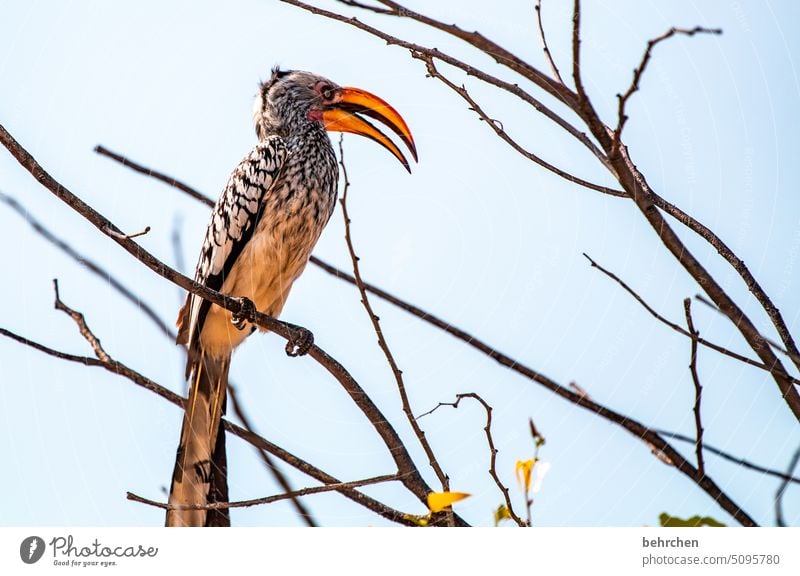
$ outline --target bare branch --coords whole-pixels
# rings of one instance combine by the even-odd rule
[[[698,338],[699,332],[695,329],[691,313],[691,300],[687,297],[684,301],[685,314],[688,330],[691,336],[691,348],[690,363],[689,367],[694,385],[695,391],[695,401],[693,409],[695,421],[696,437],[696,454],[698,475],[702,478],[705,474],[705,470],[703,454],[703,429],[701,417],[701,410],[702,388],[697,371],[696,364]]]
[[[76,355],[56,350],[17,334],[0,326],[0,335],[4,336],[17,342],[30,347],[53,357],[72,362],[80,363],[89,366],[105,366],[103,362],[94,358]]]
[[[776,522],[777,526],[784,527],[787,525],[783,516],[783,508],[782,504],[784,495],[789,483],[788,479],[785,477],[775,494],[775,504]],[[800,461],[800,447],[798,447],[794,453],[787,468],[787,476],[792,474]]]
[[[269,453],[263,448],[257,448],[257,451],[267,469],[281,488],[285,494],[289,494],[293,491],[288,479],[281,469],[277,465],[273,460]],[[251,432],[254,432],[252,425],[239,400],[237,391],[235,386],[229,380],[228,385],[228,395],[231,400],[234,413],[241,422],[244,428]],[[312,514],[301,500],[296,496],[290,496],[289,498],[298,515],[309,528],[318,526]]]
[[[765,291],[742,261],[714,232],[676,206],[670,203],[655,193],[651,191],[654,204],[708,242],[729,264],[739,275],[749,290],[766,312],[788,351],[787,353],[797,368],[800,369],[800,352],[779,310],[773,303]]]
[[[763,340],[770,346],[777,351],[793,360],[793,362],[800,362],[800,357],[799,355],[788,350],[783,347],[778,343],[773,340],[762,335]],[[695,299],[721,315],[726,316],[726,314],[718,307],[701,294],[696,294]],[[795,384],[800,384],[800,380],[795,380]]]
[[[557,66],[556,65],[548,46],[545,33],[541,11],[541,0],[536,0],[535,10],[537,19],[539,34],[542,44],[544,53],[556,80],[563,85],[564,83]]]
[[[216,502],[205,505],[172,505],[147,499],[127,491],[127,499],[167,510],[172,509],[197,510],[213,510],[248,507],[258,505],[268,504],[289,499],[293,499],[309,495],[333,491],[340,491],[344,489],[350,489],[364,486],[398,480],[398,474],[390,474],[354,481],[338,483],[306,488],[271,496],[247,500],[228,502]]]
[[[241,438],[257,448],[265,450],[297,469],[315,479],[326,484],[341,483],[337,478],[317,468],[285,450],[279,446],[248,430],[223,419],[223,423],[227,431]],[[399,524],[410,526],[418,526],[412,516],[392,508],[373,498],[353,489],[342,489],[341,494],[353,501],[383,517]],[[468,526],[464,521],[457,517],[456,519],[460,526]]]
[[[60,298],[58,282],[55,278],[53,282],[55,297],[54,307],[58,310],[62,311],[71,317],[78,327],[80,333],[92,348],[97,358],[104,363],[109,363],[111,359],[102,346],[100,341],[89,328],[82,313],[76,311],[65,305]]]
[[[712,453],[730,462],[747,469],[785,480],[791,483],[800,484],[800,477],[796,477],[789,474],[762,466],[754,463],[744,458],[738,457],[719,449],[704,442],[703,447],[705,452]],[[661,429],[655,429],[653,430],[662,436],[696,445],[696,437],[694,438],[678,433]]]
[[[423,60],[426,64],[429,75],[440,80],[460,96],[470,105],[470,109],[477,113],[481,120],[488,124],[496,134],[516,151],[531,161],[568,181],[593,190],[609,195],[627,198],[629,196],[624,192],[615,190],[589,182],[573,175],[551,164],[524,148],[508,135],[500,122],[489,117],[463,86],[458,86],[440,73],[433,62],[433,58],[427,55],[414,53],[415,58]]]
[[[30,212],[14,198],[0,192],[0,200],[14,210],[17,215],[21,217],[43,238],[71,258],[107,283],[149,318],[158,328],[164,334],[173,341],[175,340],[175,333],[160,317],[153,308],[132,292],[123,284],[117,280],[103,267],[77,251],[65,241],[57,236],[43,224],[32,216]]]
[[[361,301],[376,334],[379,345],[393,373],[400,396],[403,410],[416,436],[428,459],[430,465],[436,474],[445,492],[449,491],[449,479],[442,469],[423,431],[414,416],[411,408],[402,373],[387,342],[380,323],[379,317],[375,314],[370,302],[360,274],[359,259],[355,252],[351,234],[351,221],[347,207],[347,197],[350,184],[344,159],[343,138],[341,136],[339,141],[340,163],[344,183],[340,201],[345,227],[345,239],[352,263],[355,281],[361,296]]]
[[[617,126],[614,132],[613,140],[615,149],[619,148],[620,142],[621,134],[628,117],[625,113],[625,106],[632,95],[639,89],[640,81],[645,69],[651,58],[652,52],[656,45],[663,41],[668,39],[677,34],[682,34],[690,37],[700,33],[722,35],[722,29],[711,29],[698,26],[690,29],[673,27],[663,34],[648,41],[647,46],[640,63],[633,71],[633,80],[624,94],[617,94],[618,102],[618,115]]]
[[[581,42],[580,33],[580,21],[581,11],[580,0],[574,0],[574,4],[572,22],[572,69],[573,81],[575,85],[578,102],[586,102],[588,101],[582,81],[580,60],[581,56],[580,46]]]
[[[490,452],[490,466],[489,473],[503,495],[505,501],[505,505],[510,517],[521,527],[530,526],[516,514],[513,508],[508,488],[503,484],[498,475],[496,469],[496,459],[498,451],[495,446],[491,431],[492,419],[492,407],[480,396],[476,393],[461,393],[456,395],[456,401],[449,403],[441,402],[434,408],[420,415],[418,419],[433,413],[439,408],[443,406],[450,406],[457,409],[462,399],[467,398],[472,398],[479,402],[485,409],[487,417],[487,421],[484,428]]]
[[[592,266],[616,282],[640,304],[644,307],[646,311],[659,321],[677,332],[691,338],[691,334],[686,329],[667,319],[654,310],[641,296],[626,283],[613,273],[600,265],[585,253],[584,256],[590,262]],[[764,364],[732,351],[698,336],[696,340],[700,344],[743,363],[756,367],[769,372],[769,368]],[[800,380],[792,378],[794,382],[800,384]]]
[[[112,159],[135,171],[156,179],[161,181],[171,186],[179,189],[190,196],[202,202],[207,203],[210,201],[210,206],[214,206],[214,202],[198,192],[193,188],[175,179],[169,177],[145,167],[108,149],[101,145],[97,145],[94,149],[94,152]]]
[[[370,5],[359,2],[355,0],[336,0],[341,4],[362,9],[376,13],[380,14],[389,15],[393,15],[395,11],[391,9],[378,7],[379,6]]]

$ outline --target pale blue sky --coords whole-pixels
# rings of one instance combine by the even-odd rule
[[[235,2],[0,2],[0,121],[60,181],[127,231],[153,228],[140,243],[167,262],[175,262],[170,237],[177,221],[183,237],[185,261],[193,267],[208,217],[208,208],[96,155],[91,148],[101,143],[216,196],[232,168],[254,143],[249,108],[258,82],[273,65],[312,70],[341,84],[360,86],[382,96],[403,114],[414,134],[421,159],[410,176],[380,147],[352,136],[345,139],[354,235],[365,278],[461,327],[564,384],[575,380],[598,401],[656,427],[693,434],[693,389],[688,370],[689,341],[656,323],[612,282],[589,268],[582,251],[619,274],[670,320],[683,323],[682,299],[699,291],[659,242],[631,203],[577,188],[523,159],[494,137],[457,96],[424,75],[423,64],[371,37],[271,0]],[[658,46],[640,91],[631,99],[625,135],[634,159],[657,191],[711,227],[741,256],[781,310],[795,335],[800,335],[800,216],[797,130],[800,123],[799,47],[792,24],[800,21],[800,5],[794,2],[586,1],[583,15],[585,83],[596,107],[610,123],[616,116],[616,93],[625,90],[647,40],[674,25],[722,27],[722,37],[680,38]],[[162,512],[124,500],[126,490],[161,500],[172,470],[181,414],[175,407],[111,374],[55,360],[3,338],[0,342],[0,448],[5,456],[0,523],[7,525],[159,525]],[[574,407],[451,338],[380,301],[373,300],[419,413],[468,390],[480,392],[493,406],[499,471],[516,496],[513,461],[531,456],[527,419],[532,416],[548,441],[540,455],[553,465],[535,502],[534,523],[547,526],[656,524],[659,512],[731,519],[687,478],[662,464],[626,432]],[[183,391],[181,352],[106,285],[52,248],[4,206],[0,206],[0,239],[5,273],[0,288],[0,325],[65,351],[90,353],[69,319],[52,308],[51,278],[59,278],[64,302],[82,311],[110,354],[174,390]],[[265,436],[345,481],[394,471],[377,437],[338,387],[312,360],[286,358],[280,338],[258,335],[236,352],[232,373],[256,426]],[[703,417],[709,444],[782,470],[800,441],[800,429],[766,374],[701,349],[697,364],[705,389]],[[283,318],[313,329],[318,343],[348,367],[403,435],[430,484],[436,485],[400,411],[396,387],[354,290],[310,265],[289,299]],[[32,180],[6,153],[0,153],[0,191],[15,197],[80,251],[100,261],[171,323],[182,299],[177,289],[152,274]],[[501,497],[488,475],[482,410],[466,404],[456,411],[444,409],[421,420],[456,490],[474,493],[457,508],[472,524],[487,525]],[[525,146],[575,174],[608,185],[613,183],[591,156],[530,109],[443,67]],[[436,16],[482,32],[544,69],[532,1],[508,2],[503,14],[476,2],[436,2]],[[758,523],[774,524],[772,501],[778,482],[707,455],[707,471]],[[248,445],[229,439],[232,499],[266,496],[278,491]],[[676,224],[681,236],[770,336],[774,333],[738,278],[714,252]],[[331,493],[306,499],[317,520],[326,525],[383,525],[385,521]],[[549,42],[565,77],[569,74],[569,1],[544,0]],[[729,322],[697,303],[694,318],[702,335],[745,354],[748,349]],[[235,511],[236,525],[298,525],[287,504]],[[314,253],[349,270],[338,210]],[[424,513],[420,504],[393,485],[364,489],[407,512]],[[415,30],[414,39],[468,57],[472,52],[429,31]],[[800,525],[800,490],[791,487],[786,496],[786,519]],[[373,18],[393,31],[413,33],[408,24]],[[514,77],[484,57],[476,60],[495,74]],[[315,484],[298,473],[289,472],[295,487]],[[677,444],[691,458],[692,446]]]

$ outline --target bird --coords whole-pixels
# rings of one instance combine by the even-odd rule
[[[258,142],[233,170],[213,210],[196,267],[195,281],[215,290],[251,302],[258,311],[276,318],[281,312],[294,282],[302,273],[314,247],[333,212],[337,197],[339,169],[328,132],[348,132],[369,138],[388,150],[410,172],[409,162],[395,142],[364,117],[372,119],[388,127],[408,149],[416,162],[417,152],[412,133],[398,112],[378,96],[359,88],[341,86],[312,72],[274,68],[267,80],[260,83],[253,107],[253,121]],[[177,343],[187,347],[186,375],[189,387],[170,492],[166,526],[230,526],[230,518],[227,508],[201,509],[197,507],[228,500],[226,454],[221,419],[225,411],[228,374],[233,351],[258,327],[190,292],[179,312]]]

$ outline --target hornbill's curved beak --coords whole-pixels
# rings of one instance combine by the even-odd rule
[[[339,88],[335,101],[322,111],[323,124],[326,130],[352,133],[361,135],[376,141],[393,154],[404,166],[410,172],[409,164],[402,152],[394,142],[375,127],[357,114],[368,116],[384,124],[397,134],[409,149],[413,158],[417,162],[417,152],[410,130],[403,119],[397,111],[381,98],[361,89],[350,87]]]

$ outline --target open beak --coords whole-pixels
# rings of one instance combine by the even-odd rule
[[[410,173],[410,166],[404,155],[395,143],[370,123],[357,114],[367,116],[387,126],[403,141],[410,151],[413,158],[417,162],[417,152],[410,130],[398,112],[382,99],[366,91],[351,87],[340,88],[338,100],[322,112],[323,125],[327,131],[337,131],[358,134],[374,140],[392,153],[404,166]]]

